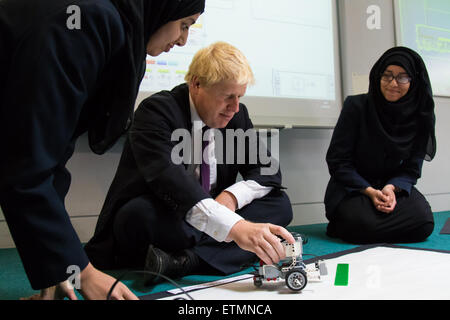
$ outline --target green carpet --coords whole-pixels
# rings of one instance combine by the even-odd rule
[[[0,249],[0,300],[15,300],[20,298],[29,296],[38,292],[33,290],[28,281],[16,249]],[[304,247],[305,260],[311,258],[308,254],[319,256],[338,252],[356,247],[358,245],[351,245],[340,240],[327,237],[325,233],[326,229],[326,224],[319,224],[289,227],[289,230],[301,233],[307,236],[309,240]],[[435,229],[431,236],[425,241],[420,243],[402,244],[408,246],[420,248],[443,250],[450,250],[450,235],[440,235],[439,233],[445,222],[450,216],[450,211],[438,212],[434,214],[435,222]],[[163,291],[175,288],[172,284],[165,283],[150,287],[142,287],[142,276],[130,273],[125,276],[123,281],[136,295],[140,296]],[[188,286],[200,283],[218,280],[225,277],[215,276],[193,275],[182,278],[177,281],[178,285],[183,286]],[[122,275],[124,271],[107,272],[116,277]],[[250,268],[239,273],[231,275],[229,277],[247,273],[254,269]],[[77,294],[80,299],[82,297]]]

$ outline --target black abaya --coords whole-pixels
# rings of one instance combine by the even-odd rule
[[[369,92],[365,94],[347,97],[332,136],[326,159],[331,177],[327,187],[324,201],[327,217],[329,221],[328,234],[348,241],[365,243],[374,242],[390,242],[419,241],[425,239],[433,228],[433,216],[429,205],[426,200],[414,186],[421,175],[423,161],[432,159],[436,152],[435,124],[434,105],[429,78],[422,60],[418,54],[407,48],[397,47],[389,50],[380,58],[371,70]],[[389,65],[398,65],[404,68],[412,80],[407,94],[397,102],[388,102],[383,96],[380,89],[381,75]],[[397,204],[393,212],[389,214],[383,213],[375,209],[371,200],[361,192],[370,186],[381,191],[389,183],[397,188]]]

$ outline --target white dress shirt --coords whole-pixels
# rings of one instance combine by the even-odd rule
[[[197,229],[207,234],[219,242],[224,241],[231,241],[227,237],[234,224],[243,219],[240,215],[227,208],[226,206],[220,204],[212,198],[208,198],[200,201],[186,214],[186,221]],[[261,198],[268,194],[274,188],[262,186],[253,180],[237,182],[225,190],[233,194],[237,200],[237,209],[240,209],[254,200]],[[207,131],[209,143],[207,151],[210,168],[210,178],[211,190],[215,187],[217,180],[217,161],[214,150],[214,130]],[[195,137],[202,137],[202,130],[205,125],[200,118],[190,96],[190,102],[191,118],[193,125],[192,132],[193,150],[199,150],[194,147]],[[193,158],[187,170],[193,170],[198,178],[200,177],[200,165],[196,164]],[[194,151],[191,156],[194,158]]]

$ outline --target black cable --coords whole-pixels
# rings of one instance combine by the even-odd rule
[[[110,289],[107,295],[106,300],[110,300],[111,295],[115,287],[120,281],[122,279],[128,274],[130,273],[143,274],[149,274],[157,276],[163,278],[171,283],[183,292],[190,300],[194,300],[183,288],[174,281],[166,276],[161,274],[150,271],[146,271],[142,270],[144,271],[129,271],[125,272],[120,276],[118,277]]]

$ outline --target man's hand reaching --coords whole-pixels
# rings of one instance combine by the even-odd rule
[[[266,264],[276,264],[281,260],[285,258],[285,250],[283,245],[281,244],[279,236],[285,239],[288,243],[293,244],[295,240],[289,231],[284,228],[283,227],[268,223],[253,223],[242,219],[241,221],[237,222],[230,231],[228,238],[236,242],[239,247],[243,249],[254,253]]]

